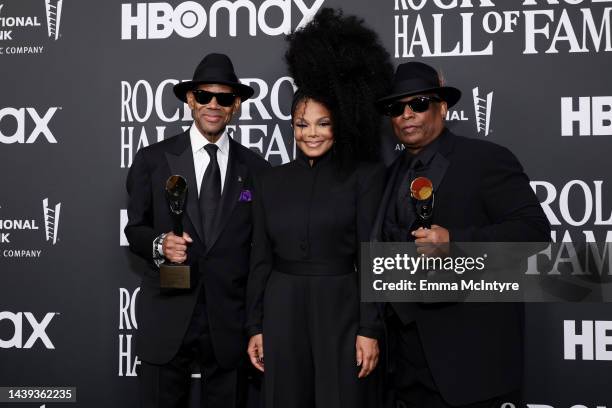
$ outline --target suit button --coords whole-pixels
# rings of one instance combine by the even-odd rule
[[[307,247],[307,244],[304,242],[303,241],[300,245],[300,249],[303,251],[306,251]]]

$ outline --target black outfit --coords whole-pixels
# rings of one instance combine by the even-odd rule
[[[508,303],[441,303],[431,304],[409,303],[387,304],[388,322],[394,345],[391,349],[391,367],[398,397],[407,406],[489,406],[499,397],[519,389],[522,381],[523,305]],[[388,180],[371,239],[381,241],[412,241],[410,231],[416,229],[414,207],[410,200],[409,184],[415,177],[426,176],[433,182],[435,198],[433,223],[448,229],[451,242],[547,242],[550,238],[550,226],[519,162],[509,150],[489,142],[456,136],[446,129],[436,140],[413,157],[407,152],[398,158],[388,171]]]
[[[136,340],[137,353],[142,361],[140,373],[144,406],[184,407],[190,380],[191,363],[196,359],[202,367],[208,407],[238,407],[242,401],[241,372],[236,370],[244,364],[246,341],[244,330],[244,311],[252,228],[252,202],[242,199],[244,190],[253,190],[255,174],[269,166],[265,160],[230,138],[229,156],[223,193],[217,199],[218,205],[210,233],[205,236],[197,189],[189,131],[142,149],[137,153],[127,178],[127,189],[129,194],[128,213],[129,220],[125,230],[131,250],[149,262],[152,266],[144,272],[137,307],[139,328]],[[189,184],[183,228],[195,241],[188,246],[186,263],[192,265],[192,273],[196,273],[197,281],[194,289],[187,291],[162,292],[159,285],[159,269],[153,264],[153,241],[158,235],[172,230],[172,221],[164,189],[167,178],[174,174],[183,175]]]
[[[266,408],[333,408],[366,406],[366,399],[377,396],[364,394],[374,387],[376,370],[365,379],[358,379],[355,342],[357,334],[377,339],[384,330],[378,306],[372,303],[360,303],[358,275],[356,268],[358,249],[361,241],[367,241],[382,192],[385,168],[379,164],[361,164],[351,171],[343,172],[338,169],[330,152],[310,165],[307,158],[302,155],[292,163],[266,171],[257,192],[252,269],[249,279],[247,305],[248,309],[247,332],[251,335],[263,333],[265,358],[264,395]]]

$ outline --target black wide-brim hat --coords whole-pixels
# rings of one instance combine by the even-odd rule
[[[230,59],[227,55],[215,53],[211,53],[204,57],[195,70],[192,80],[176,84],[173,89],[177,98],[186,103],[187,101],[186,95],[189,90],[196,89],[197,85],[202,84],[219,84],[231,86],[238,97],[243,101],[251,97],[254,92],[253,88],[241,83],[235,74],[233,65]]]
[[[395,73],[391,93],[387,96],[383,97],[376,101],[377,108],[382,109],[395,100],[408,96],[423,94],[435,94],[445,101],[449,108],[456,104],[459,100],[461,96],[461,91],[455,87],[443,86],[438,74],[434,68],[426,64],[419,62],[408,62],[399,65]]]

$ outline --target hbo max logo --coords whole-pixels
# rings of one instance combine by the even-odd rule
[[[31,144],[37,141],[41,137],[45,139],[49,143],[58,143],[50,129],[50,121],[61,107],[52,107],[41,113],[32,107],[22,108],[5,107],[0,109],[0,143],[9,144],[15,143],[26,144]]]
[[[53,318],[56,316],[56,313],[48,313],[39,321],[32,313],[28,312],[22,313],[23,312],[14,313],[5,311],[0,313],[0,326],[2,329],[0,332],[0,348],[7,349],[11,348],[24,349],[31,349],[38,339],[48,349],[55,349],[46,331]],[[8,322],[8,337],[5,329],[7,326],[5,322]],[[24,334],[28,334],[27,339],[24,344]]]
[[[136,32],[136,39],[164,39],[169,37],[174,33],[184,38],[193,38],[203,33],[208,24],[210,37],[217,37],[217,24],[228,27],[229,36],[236,37],[238,25],[244,28],[248,27],[249,36],[256,36],[258,29],[265,34],[271,36],[276,36],[291,33],[293,10],[295,6],[301,14],[301,19],[297,25],[297,29],[309,22],[325,0],[316,0],[312,6],[308,7],[303,0],[266,0],[262,2],[256,2],[249,0],[219,0],[212,3],[208,13],[202,4],[194,1],[187,1],[180,3],[175,7],[168,3],[163,2],[149,3],[138,3],[134,5],[128,3],[122,4],[121,13],[122,19],[121,40],[131,40],[134,27]],[[279,11],[282,15],[282,19],[279,25],[270,24],[267,17],[271,11],[275,16]]]

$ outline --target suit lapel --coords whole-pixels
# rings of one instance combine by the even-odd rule
[[[448,159],[441,154],[440,152],[436,152],[426,171],[424,175],[429,178],[432,182],[434,189],[434,194],[436,193],[445,175],[450,163]],[[417,176],[420,175],[417,170]],[[434,209],[434,216],[435,214],[435,207]]]
[[[192,149],[189,140],[189,135],[187,132],[180,136],[186,139],[180,143],[180,146],[175,152],[166,152],[166,159],[172,174],[180,175],[187,180],[188,190],[186,204],[186,212],[200,240],[204,242],[198,203],[198,195]]]
[[[234,144],[236,142],[230,139],[230,144],[227,168],[223,191],[215,219],[215,224],[212,236],[207,239],[207,252],[213,247],[228,221],[234,208],[238,202],[243,185],[247,175],[247,170],[245,165],[241,162],[237,156]]]
[[[434,189],[434,195],[438,190],[450,164],[450,159],[448,158],[454,147],[454,136],[447,128],[440,137],[438,149],[431,161],[428,167],[426,175],[432,182]],[[435,216],[435,207],[434,209],[434,218]]]
[[[382,199],[376,217],[371,235],[370,240],[375,242],[380,241],[382,233],[382,226],[389,202],[391,200],[391,196],[393,189],[402,161],[400,156],[393,163],[391,166]]]
[[[454,146],[454,139],[452,133],[446,128],[439,139],[439,144],[436,152],[429,163],[424,169],[420,171],[417,169],[415,173],[415,177],[424,176],[430,179],[432,183],[434,191],[434,200],[433,219],[435,223],[436,208],[435,207],[436,194],[438,191],[449,166],[450,162],[447,157],[451,152]]]

